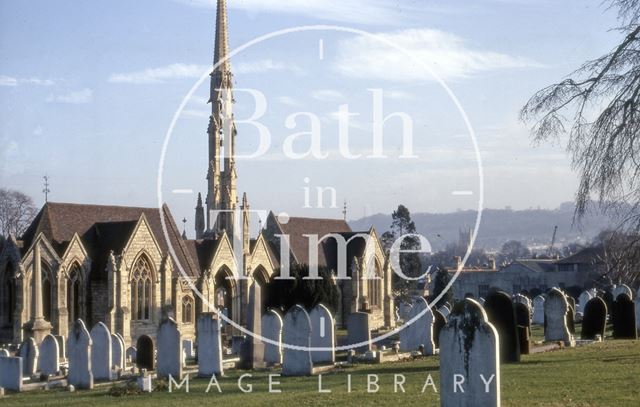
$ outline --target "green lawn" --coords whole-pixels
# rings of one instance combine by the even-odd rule
[[[239,376],[244,372],[233,371],[220,381],[222,395],[214,386],[209,394],[204,393],[209,381],[204,379],[191,380],[190,394],[179,391],[169,394],[165,391],[150,394],[115,397],[108,394],[108,388],[70,393],[60,390],[11,394],[0,401],[0,406],[83,406],[98,405],[121,406],[200,406],[218,404],[226,406],[255,406],[267,404],[281,406],[325,406],[329,405],[360,406],[386,405],[401,406],[439,406],[439,398],[430,387],[423,395],[421,390],[428,374],[432,374],[437,386],[439,382],[437,357],[430,357],[410,362],[392,363],[381,365],[362,365],[339,372],[323,375],[323,388],[331,389],[333,393],[317,394],[318,378],[279,378],[281,394],[268,394],[268,372],[255,373],[246,383],[253,383],[253,394],[241,393],[236,384]],[[502,400],[504,406],[636,406],[640,397],[640,341],[609,341],[583,347],[540,354],[523,356],[522,364],[502,365]],[[367,374],[379,374],[379,393],[368,394],[366,387]],[[406,375],[405,393],[393,393],[394,374]],[[353,393],[346,393],[348,373],[352,374]]]

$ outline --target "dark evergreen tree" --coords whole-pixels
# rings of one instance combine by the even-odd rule
[[[322,278],[313,280],[303,278],[309,275],[309,269],[308,265],[301,265],[293,264],[290,269],[290,275],[293,279],[275,279],[280,276],[280,269],[276,270],[273,276],[266,286],[265,291],[267,292],[266,307],[276,309],[286,312],[291,307],[297,304],[303,305],[307,310],[311,310],[314,306],[320,303],[326,306],[334,313],[338,311],[338,293],[337,288],[333,281],[331,271],[326,268],[319,267],[319,276]]]

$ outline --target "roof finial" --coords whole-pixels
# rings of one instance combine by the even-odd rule
[[[48,201],[48,193],[50,193],[51,192],[49,188],[50,184],[49,183],[49,179],[48,175],[46,175],[43,177],[44,181],[44,187],[42,191],[45,195],[45,203],[49,202]]]
[[[183,223],[183,229],[182,238],[186,240],[187,239],[186,230],[186,226],[187,220],[185,216],[182,221]]]

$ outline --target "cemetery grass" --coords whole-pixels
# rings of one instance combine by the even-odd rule
[[[253,377],[244,381],[253,385],[253,393],[243,394],[236,385],[242,371],[229,371],[228,376],[219,380],[223,393],[219,394],[214,386],[209,394],[205,393],[209,381],[205,379],[191,379],[189,395],[180,389],[169,394],[167,390],[150,394],[109,396],[110,385],[90,391],[79,391],[72,393],[62,390],[41,391],[18,394],[12,393],[0,400],[0,407],[21,406],[200,406],[216,404],[245,407],[263,405],[294,406],[325,406],[329,405],[356,406],[390,405],[395,406],[439,406],[440,398],[429,386],[423,395],[421,390],[429,373],[439,386],[438,357],[427,357],[408,362],[398,362],[379,365],[362,365],[323,375],[323,389],[331,389],[332,393],[318,394],[318,377],[302,378],[279,378],[281,394],[268,394],[268,372],[252,372]],[[523,356],[521,363],[502,365],[502,401],[504,406],[635,406],[640,398],[639,382],[640,372],[640,341],[626,341],[620,340],[601,343],[577,348]],[[367,374],[378,374],[380,389],[379,393],[367,394]],[[406,376],[405,393],[394,393],[394,373]],[[352,373],[352,393],[346,393],[347,373]]]

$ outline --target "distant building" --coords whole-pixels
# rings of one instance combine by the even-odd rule
[[[600,285],[605,267],[601,259],[601,249],[593,248],[586,248],[575,254],[562,259],[518,259],[503,267],[497,268],[494,262],[484,267],[466,267],[462,269],[452,286],[454,298],[459,299],[469,296],[476,298],[484,297],[493,289],[499,289],[511,294],[525,292],[531,295],[548,291],[552,286],[561,288],[578,287],[585,289]],[[447,270],[451,276],[455,275],[460,265],[457,264]]]

